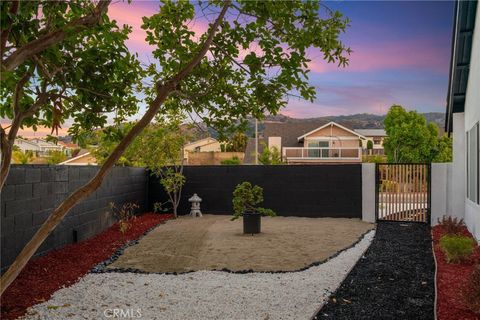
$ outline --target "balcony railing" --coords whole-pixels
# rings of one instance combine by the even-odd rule
[[[342,147],[340,148],[318,147],[283,147],[283,158],[286,160],[301,160],[299,159],[308,160],[362,160],[362,148],[346,148]]]

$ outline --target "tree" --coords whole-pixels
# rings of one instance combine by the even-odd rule
[[[402,106],[397,105],[393,105],[388,112],[384,122],[385,128],[387,135],[384,142],[384,146],[388,161],[391,162],[410,163],[415,162],[431,162],[436,159],[439,152],[439,144],[438,129],[436,125],[432,123],[427,123],[426,119],[415,111],[411,111],[407,112]],[[441,153],[447,153],[446,149],[442,149]]]
[[[33,152],[29,150],[28,149],[25,153],[21,150],[14,150],[13,153],[13,158],[16,163],[25,164],[27,164],[31,162],[34,158]]]
[[[48,152],[47,163],[50,164],[58,164],[66,160],[67,158],[67,157],[64,152],[57,150],[52,150]]]
[[[307,49],[317,49],[327,61],[343,66],[347,64],[350,51],[338,38],[348,25],[348,20],[338,12],[327,9],[322,10],[319,2],[290,1],[286,2],[263,2],[241,1],[233,3],[228,0],[224,2],[212,1],[198,4],[205,17],[216,15],[205,34],[198,36],[189,27],[195,16],[195,5],[185,1],[163,1],[158,14],[143,18],[143,27],[147,33],[147,42],[156,48],[152,53],[156,61],[140,72],[134,62],[128,59],[117,69],[119,76],[112,76],[108,70],[99,73],[108,81],[119,80],[123,93],[116,99],[109,98],[102,101],[116,107],[117,116],[125,116],[135,111],[129,107],[134,101],[131,94],[137,74],[144,78],[142,89],[147,107],[146,112],[117,145],[91,180],[67,197],[52,213],[25,247],[1,279],[2,292],[8,287],[52,230],[56,227],[71,208],[98,188],[107,174],[132,142],[159,112],[163,114],[178,109],[190,114],[196,114],[208,125],[218,129],[229,127],[239,119],[243,122],[249,115],[261,120],[266,112],[274,114],[286,104],[286,98],[293,90],[306,100],[314,100],[316,89],[308,84],[308,64]],[[85,120],[86,128],[105,125],[105,114],[94,119],[91,112],[80,112],[68,113]],[[116,40],[123,43],[126,37],[126,32],[110,38],[92,37],[93,49]],[[124,47],[111,45],[103,52],[110,59],[120,56]],[[57,127],[59,112],[51,112],[52,126]],[[84,38],[76,39],[81,46],[88,47],[91,43]],[[81,126],[77,124],[70,131],[78,135]],[[30,21],[29,17],[21,16],[22,23]],[[39,39],[44,36],[34,34],[30,38]],[[228,10],[231,18],[224,20]],[[100,28],[113,23],[102,23]],[[78,12],[76,7],[68,12]],[[75,92],[84,95],[80,89]],[[63,22],[58,28],[64,28]],[[102,84],[102,80],[93,82]],[[95,115],[98,109],[92,109]]]
[[[144,165],[151,171],[151,173],[160,179],[160,183],[166,192],[173,210],[174,217],[176,218],[178,214],[177,210],[181,199],[182,188],[186,180],[183,174],[184,157],[183,152],[183,147],[187,142],[189,137],[180,130],[180,118],[174,116],[174,119],[159,119],[156,124],[151,125],[145,129],[143,133],[138,136],[126,153],[129,157],[133,158],[133,162]]]
[[[452,138],[445,134],[440,137],[438,141],[436,153],[433,159],[433,162],[451,162],[452,160],[452,153],[453,155],[452,147],[453,143]]]
[[[247,148],[248,137],[242,132],[236,132],[229,140],[226,146],[226,151],[229,152],[245,152],[246,146]]]
[[[64,121],[69,118],[74,123],[69,131],[75,137],[83,130],[87,132],[96,127],[105,125],[107,118],[106,113],[115,112],[120,119],[137,111],[136,99],[133,90],[141,72],[139,64],[126,47],[124,43],[131,28],[119,28],[106,14],[110,1],[99,0],[96,5],[93,1],[74,0],[70,1],[0,1],[1,20],[1,43],[0,117],[11,120],[8,126],[0,126],[1,151],[0,186],[1,190],[9,171],[13,146],[20,126],[35,129],[40,125],[51,128],[53,133],[58,131]]]
[[[264,148],[262,152],[258,157],[259,162],[264,165],[276,165],[283,164],[283,162],[279,151],[277,147],[273,147],[269,148],[265,145]]]

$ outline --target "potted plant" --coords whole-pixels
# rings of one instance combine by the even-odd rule
[[[238,185],[237,185],[233,193],[233,199],[234,215],[231,220],[235,220],[243,216],[243,228],[244,234],[255,234],[261,232],[261,216],[276,216],[274,210],[257,207],[255,206],[263,201],[263,189],[258,186],[252,186],[252,184],[248,182],[244,182]]]

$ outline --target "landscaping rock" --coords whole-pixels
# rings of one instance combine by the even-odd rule
[[[434,277],[435,267],[432,252],[432,246],[430,228],[427,224],[413,223],[382,222],[378,224],[375,239],[363,258],[356,265],[337,291],[330,298],[327,304],[320,310],[315,319],[434,319]]]
[[[67,318],[98,319],[105,318],[105,309],[119,308],[123,310],[140,310],[142,319],[266,319],[308,319],[312,317],[328,297],[339,285],[368,247],[376,231],[370,231],[355,245],[323,263],[299,272],[268,273],[264,272],[235,273],[218,271],[201,271],[179,274],[136,274],[133,269],[124,269],[122,273],[115,272],[95,273],[89,274],[73,286],[57,291],[50,300],[29,309],[26,319],[63,319]],[[61,306],[56,309],[51,306]]]

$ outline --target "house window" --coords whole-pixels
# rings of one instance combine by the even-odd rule
[[[201,151],[201,147],[200,146],[196,146],[198,147],[195,147],[194,152],[200,152]]]
[[[376,145],[380,145],[381,143],[381,138],[373,138],[373,143]]]
[[[468,199],[476,203],[479,203],[479,143],[479,124],[477,123],[474,127],[467,132],[467,195]]]

